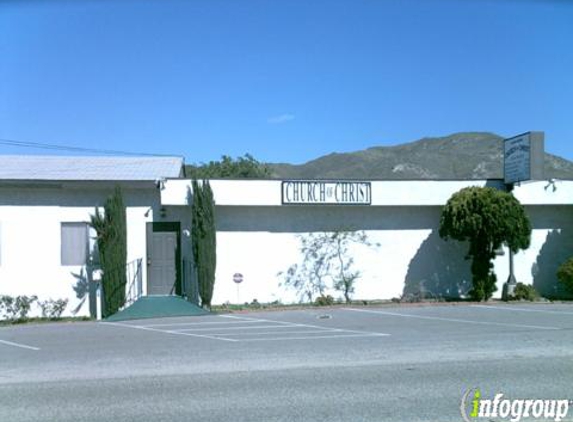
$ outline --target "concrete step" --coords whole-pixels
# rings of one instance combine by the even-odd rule
[[[184,316],[193,316],[210,314],[209,312],[194,304],[178,296],[145,296],[140,298],[129,307],[105,319],[107,321],[119,321],[139,319]]]

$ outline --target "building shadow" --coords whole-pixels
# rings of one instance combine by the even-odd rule
[[[549,232],[545,242],[538,255],[536,262],[532,265],[533,286],[541,296],[551,299],[573,299],[573,294],[566,289],[558,280],[556,274],[559,267],[567,260],[573,256],[573,231],[564,229],[557,229]]]
[[[89,305],[89,312],[91,317],[96,318],[97,316],[97,293],[98,285],[93,281],[94,275],[94,270],[99,269],[100,267],[98,242],[94,236],[88,247],[89,251],[86,258],[86,264],[81,268],[79,273],[70,272],[75,281],[72,287],[76,296],[79,301],[75,308],[70,312],[74,315],[78,314],[87,301]]]
[[[90,287],[88,277],[86,272],[84,268],[82,267],[79,273],[70,272],[75,279],[75,283],[72,287],[75,293],[76,297],[79,301],[78,305],[71,311],[73,315],[77,314],[83,306],[86,301],[90,299]]]
[[[472,285],[471,280],[470,261],[465,259],[468,247],[466,243],[451,240],[447,242],[441,238],[435,228],[420,246],[416,254],[410,262],[404,285],[403,296],[419,295],[423,298],[459,299],[466,297]]]

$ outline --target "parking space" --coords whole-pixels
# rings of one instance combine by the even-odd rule
[[[277,319],[271,319],[229,315],[223,315],[216,317],[205,317],[181,322],[141,323],[101,323],[114,326],[177,335],[216,340],[227,342],[256,342],[277,341],[314,340],[359,337],[382,337],[390,334],[385,333],[346,329],[313,324],[290,322]]]

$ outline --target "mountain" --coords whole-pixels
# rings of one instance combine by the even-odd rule
[[[387,147],[374,147],[360,151],[348,153],[333,153],[300,165],[283,164],[269,164],[273,177],[283,179],[364,179],[397,180],[450,179],[454,180],[477,179],[503,179],[503,138],[493,133],[481,132],[465,132],[453,134],[445,137],[426,138],[410,143]],[[573,163],[562,158],[546,153],[545,158],[545,178],[573,179]]]

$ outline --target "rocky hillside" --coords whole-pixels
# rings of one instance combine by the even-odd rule
[[[374,147],[361,151],[349,153],[332,153],[301,165],[281,164],[269,164],[274,178],[365,179],[381,179],[385,180],[406,179],[470,179],[503,178],[503,138],[492,133],[474,132],[452,134],[446,137],[432,138],[425,138],[411,143],[388,147]],[[545,174],[546,178],[573,179],[573,162],[547,153],[545,159]]]

